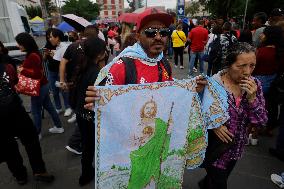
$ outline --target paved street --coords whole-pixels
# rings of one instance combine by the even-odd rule
[[[78,178],[80,174],[80,157],[72,154],[65,149],[68,139],[76,125],[67,123],[67,119],[61,115],[61,119],[65,130],[64,134],[51,134],[48,132],[48,128],[53,127],[52,122],[48,114],[46,112],[43,121],[42,141],[40,141],[46,166],[49,172],[55,175],[56,179],[53,183],[47,184],[34,181],[32,177],[31,169],[27,160],[26,154],[22,146],[19,141],[20,149],[24,158],[24,162],[28,169],[29,181],[27,185],[22,186],[18,186],[14,180],[5,163],[0,164],[0,189],[44,189],[46,188],[59,189],[63,188],[74,189],[80,188],[78,184]],[[229,189],[275,189],[278,187],[270,181],[270,173],[278,173],[284,170],[284,163],[270,156],[268,152],[269,147],[273,146],[275,138],[260,138],[259,145],[253,147],[251,146],[247,147],[243,157],[237,164],[228,182]],[[197,169],[193,171],[185,171],[183,189],[198,189],[197,183],[205,174],[204,170],[200,169]],[[188,57],[186,53],[185,58],[185,69],[183,70],[173,68],[175,78],[179,79],[186,78],[188,63]],[[29,98],[23,96],[25,106],[29,111]],[[81,188],[94,188],[93,183]]]

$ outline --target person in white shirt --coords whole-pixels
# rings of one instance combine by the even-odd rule
[[[54,28],[53,28],[50,34],[49,39],[52,45],[56,46],[56,50],[54,52],[53,59],[57,62],[58,70],[57,72],[50,72],[49,75],[49,80],[53,94],[55,104],[57,113],[61,113],[63,111],[62,108],[60,99],[59,94],[59,88],[55,86],[56,81],[59,81],[59,66],[61,59],[62,59],[65,52],[70,43],[64,42],[64,34],[61,30]],[[62,96],[63,98],[65,109],[64,116],[67,117],[71,115],[72,114],[72,110],[69,104],[69,93],[65,91],[61,91]]]

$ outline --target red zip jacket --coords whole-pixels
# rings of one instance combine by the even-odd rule
[[[21,72],[21,74],[27,77],[34,79],[40,79],[41,86],[42,86],[48,83],[47,78],[44,76],[43,71],[42,61],[41,57],[38,53],[34,52],[27,55],[27,56],[23,63],[23,69]]]

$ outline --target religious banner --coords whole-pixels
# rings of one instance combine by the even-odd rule
[[[95,130],[96,145],[94,162],[96,171],[95,182],[96,189],[138,189],[147,188],[170,189],[181,188],[182,184],[184,168],[194,168],[201,164],[204,158],[205,151],[207,144],[207,129],[217,127],[224,123],[227,119],[226,108],[222,103],[222,99],[218,97],[216,89],[216,84],[210,82],[207,88],[204,92],[204,96],[207,98],[206,103],[200,101],[199,96],[195,91],[196,84],[195,79],[178,81],[137,85],[113,86],[99,86],[97,87],[102,98],[96,103],[95,112]]]

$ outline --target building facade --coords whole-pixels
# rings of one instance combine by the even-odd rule
[[[122,13],[124,9],[124,0],[97,0],[97,2],[100,6],[101,5],[100,19],[116,19],[119,15],[119,13]]]
[[[35,7],[36,6],[40,6],[40,0],[16,0],[16,2],[20,5],[26,7],[24,6],[30,7],[31,6]]]

